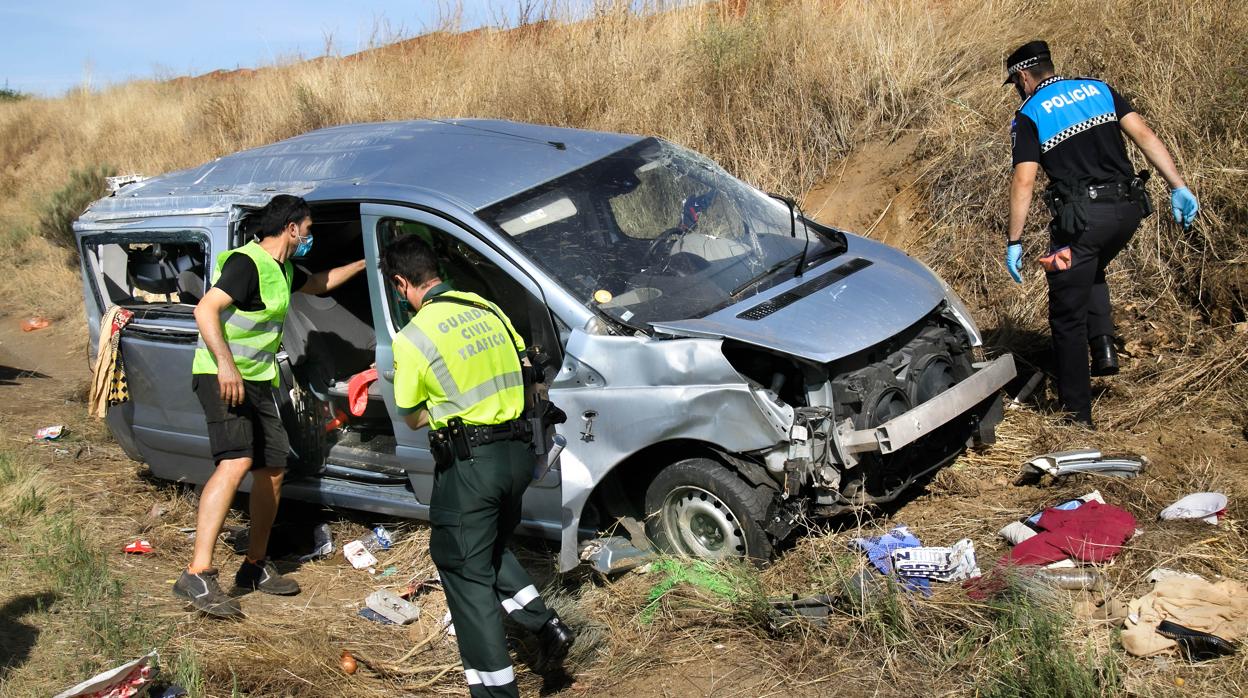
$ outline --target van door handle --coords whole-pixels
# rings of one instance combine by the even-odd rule
[[[395,376],[395,370],[386,370],[381,373],[384,380],[393,384]]]

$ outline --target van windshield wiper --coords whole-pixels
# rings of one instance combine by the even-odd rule
[[[733,289],[729,295],[733,297],[779,270],[787,266],[804,253],[800,252],[776,263],[760,274]]]

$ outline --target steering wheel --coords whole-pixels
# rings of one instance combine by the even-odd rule
[[[666,230],[652,241],[645,252],[643,261],[648,266],[653,263],[663,261],[665,268],[675,242],[684,235],[685,231],[677,227]],[[662,255],[662,260],[658,258]]]

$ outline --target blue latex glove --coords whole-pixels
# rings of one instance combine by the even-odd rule
[[[1016,283],[1022,283],[1021,271],[1022,267],[1023,248],[1020,241],[1007,242],[1005,260],[1007,269],[1010,275]]]
[[[1199,209],[1199,205],[1197,199],[1187,187],[1181,187],[1172,191],[1171,196],[1171,203],[1173,218],[1185,229],[1190,228]]]

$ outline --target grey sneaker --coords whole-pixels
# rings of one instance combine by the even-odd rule
[[[242,618],[243,614],[238,601],[223,592],[217,583],[218,571],[214,568],[194,575],[185,569],[173,586],[174,595],[189,601],[194,608],[208,615],[220,618]]]
[[[244,560],[235,577],[235,584],[238,588],[248,590],[257,590],[265,593],[277,595],[294,595],[300,592],[300,586],[295,580],[280,575],[273,564],[267,560],[255,563]]]

